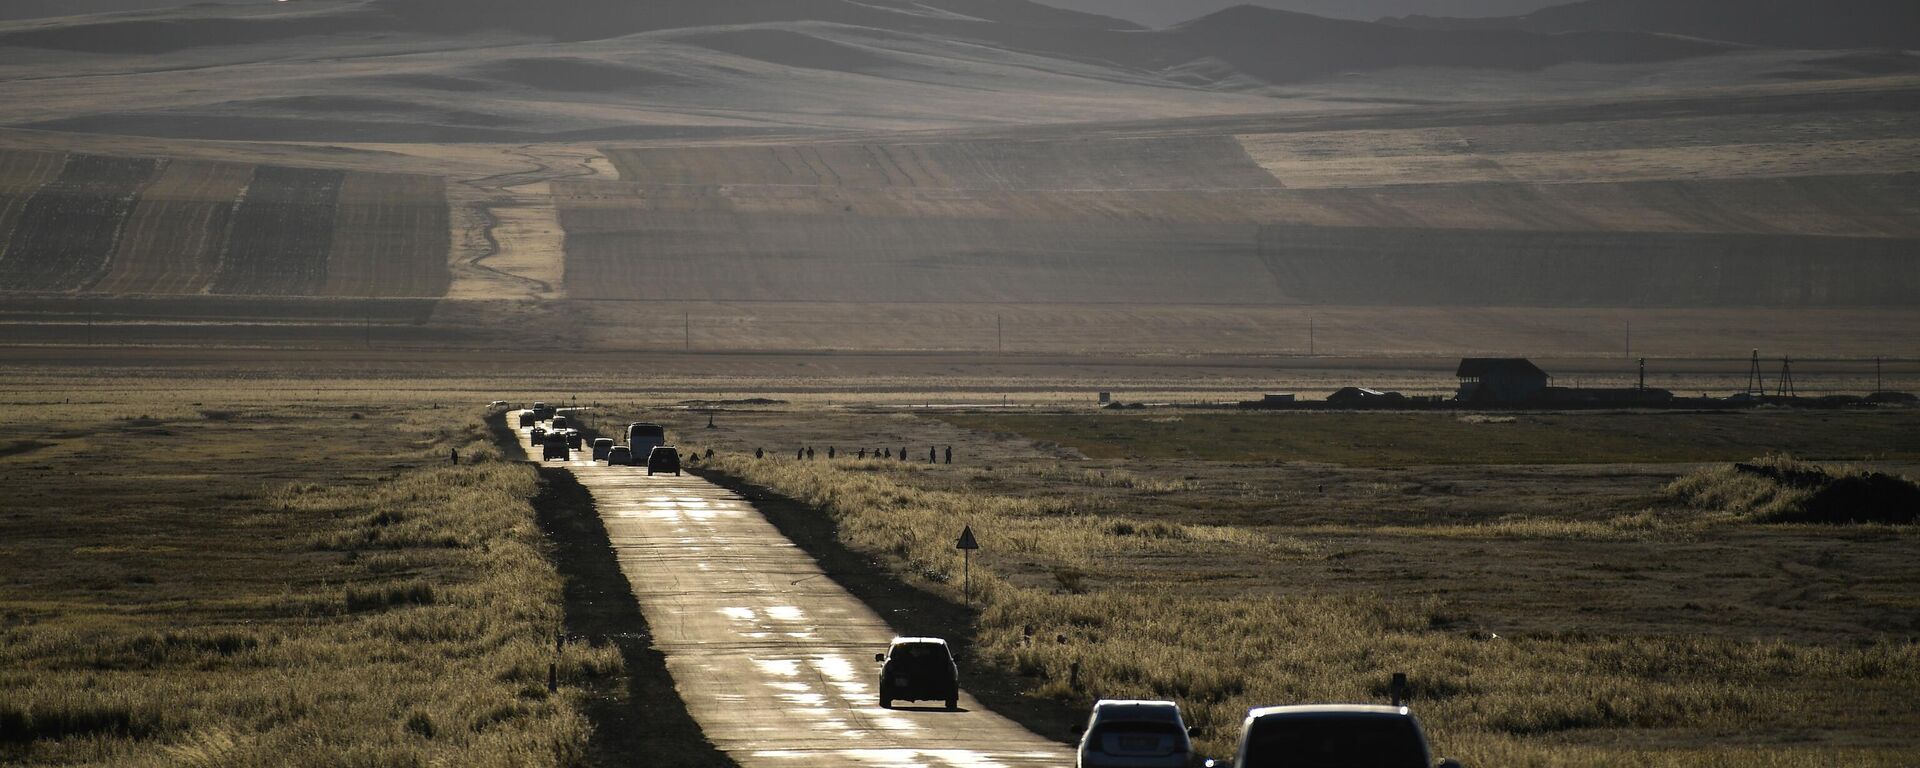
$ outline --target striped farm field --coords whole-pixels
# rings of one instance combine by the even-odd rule
[[[445,295],[449,281],[450,219],[444,178],[428,176],[354,172],[188,159],[147,158],[0,150],[0,292],[137,296],[160,295],[334,296],[384,298],[430,298]]]
[[[323,296],[411,297],[444,295],[450,281],[445,257],[450,247],[450,226],[444,179],[431,177],[384,174],[348,173],[341,185]]]
[[[254,171],[250,165],[179,160],[170,162],[139,200],[124,230],[107,276],[91,290],[104,293],[197,294],[206,290],[219,266],[234,208]]]
[[[1081,141],[971,141],[773,145],[652,149],[612,149],[604,151],[625,179],[658,184],[752,184],[842,187],[903,187],[1010,190],[1031,189],[1244,189],[1280,186],[1231,136],[1085,140]]]
[[[58,292],[73,291],[97,281],[105,271],[121,227],[133,207],[134,199],[157,171],[157,160],[70,154],[57,177],[39,187],[21,209],[5,251],[0,254],[0,287],[7,290]]]
[[[338,194],[345,177],[341,171],[268,167],[257,168],[244,197],[237,208],[226,255],[212,285],[213,292],[225,294],[273,295],[318,295],[326,283],[327,258],[331,249]]]
[[[0,248],[7,242],[26,203],[44,184],[58,176],[65,162],[65,155],[61,153],[32,151],[0,151]]]

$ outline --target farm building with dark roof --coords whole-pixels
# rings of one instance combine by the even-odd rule
[[[1466,358],[1461,361],[1456,374],[1460,381],[1457,401],[1478,404],[1511,404],[1528,402],[1539,398],[1548,387],[1549,375],[1525,358]]]

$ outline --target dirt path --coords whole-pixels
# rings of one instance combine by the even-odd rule
[[[529,144],[500,150],[523,168],[474,179],[455,179],[451,203],[465,213],[459,225],[464,249],[453,265],[454,279],[447,296],[454,299],[564,299],[564,234],[549,186],[554,181],[612,173],[605,159],[591,149],[573,146]]]
[[[697,477],[647,476],[643,470],[578,460],[547,464],[567,467],[591,493],[617,557],[686,705],[711,742],[742,766],[844,766],[960,768],[1068,765],[1069,751],[986,709],[964,691],[957,713],[916,702],[885,709],[878,706],[874,657],[894,633],[885,620],[839,585],[742,497]],[[926,627],[923,634],[943,635],[942,627]]]

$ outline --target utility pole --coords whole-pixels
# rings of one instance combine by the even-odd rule
[[[1316,357],[1316,318],[1310,312],[1309,317],[1309,357]]]
[[[1639,359],[1639,371],[1638,390],[1643,392],[1647,389],[1645,380],[1646,374],[1646,361],[1644,357]]]
[[[683,350],[690,351],[690,312],[683,312]]]
[[[1790,357],[1782,357],[1782,368],[1777,387],[1777,395],[1781,397],[1797,397],[1797,391],[1795,391],[1790,361]]]
[[[1757,396],[1765,396],[1764,382],[1760,367],[1759,351],[1755,349],[1752,354],[1745,392],[1750,395]]]

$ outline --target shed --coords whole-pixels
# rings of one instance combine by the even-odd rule
[[[1464,358],[1455,373],[1461,382],[1456,400],[1463,402],[1481,404],[1506,404],[1521,403],[1536,399],[1547,389],[1549,377],[1546,372],[1525,358]]]

